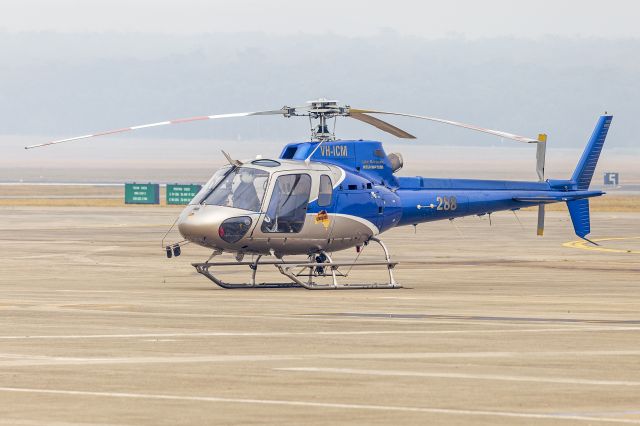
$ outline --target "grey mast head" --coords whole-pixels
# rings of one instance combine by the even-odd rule
[[[324,98],[321,98],[316,100],[308,101],[309,107],[309,114],[310,120],[318,120],[318,124],[314,127],[311,128],[311,136],[312,140],[324,141],[335,140],[335,133],[330,131],[327,124],[327,119],[333,118],[339,116],[345,116],[349,115],[349,106],[339,106],[337,100],[328,100]]]

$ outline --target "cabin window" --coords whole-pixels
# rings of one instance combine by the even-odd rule
[[[204,200],[203,204],[231,207],[250,211],[259,212],[267,184],[269,173],[265,171],[257,169],[245,167],[238,167],[229,172]]]
[[[318,205],[321,207],[328,206],[331,204],[332,200],[333,186],[330,177],[327,175],[320,175],[320,182],[318,200]]]
[[[283,159],[293,159],[294,155],[295,155],[298,148],[297,144],[296,146],[290,146],[286,148],[282,156],[280,157]]]
[[[301,231],[305,222],[311,187],[311,179],[309,175],[305,174],[291,174],[278,177],[275,183],[270,202],[261,227],[262,232],[269,233],[297,233]]]
[[[277,161],[269,159],[260,159],[252,161],[252,164],[265,167],[277,167],[281,165],[281,163]]]

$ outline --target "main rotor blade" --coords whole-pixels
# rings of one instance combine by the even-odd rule
[[[351,114],[381,114],[417,118],[464,128],[489,134],[526,143],[538,143],[538,140],[501,131],[483,128],[477,126],[454,121],[437,118],[433,117],[402,113],[376,110],[356,109],[351,109],[349,110]]]
[[[134,126],[107,131],[64,139],[38,144],[27,146],[24,149],[29,149],[41,147],[90,138],[120,133],[142,129],[161,126],[186,123],[190,122],[208,120],[239,117],[255,116],[260,115],[284,115],[289,113],[290,109],[283,108],[279,110],[235,113],[222,114],[184,118],[177,119],[141,125]]]
[[[349,115],[350,117],[361,121],[371,125],[377,128],[393,135],[400,138],[415,139],[416,137],[399,128],[392,125],[386,122],[372,116],[363,113],[357,112],[353,112],[353,109]]]

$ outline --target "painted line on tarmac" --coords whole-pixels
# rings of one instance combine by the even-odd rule
[[[533,358],[592,356],[639,356],[640,351],[559,351],[537,352],[488,352],[400,353],[388,353],[304,354],[207,355],[201,356],[156,356],[134,357],[70,357],[24,354],[6,353],[0,354],[0,368],[52,365],[116,365],[139,364],[178,364],[201,363],[222,363],[284,361],[337,360],[411,360],[434,359],[453,359],[512,358],[516,359]],[[392,372],[385,375],[409,375],[414,373]],[[350,370],[354,375],[358,371],[370,374],[373,370]],[[345,373],[342,369],[331,369]],[[312,370],[320,372],[315,366]],[[384,372],[385,370],[374,370]]]
[[[575,415],[598,416],[602,417],[611,416],[621,416],[636,415],[640,415],[640,409],[633,410],[629,410],[609,411],[592,411],[576,412],[578,411],[570,412],[559,412],[553,414],[564,415]]]
[[[517,333],[538,333],[600,331],[639,331],[640,327],[623,327],[596,326],[590,327],[539,328],[535,329],[529,328],[521,329],[465,330],[377,330],[355,331],[328,331],[306,332],[226,332],[176,333],[143,333],[109,334],[65,335],[10,335],[0,336],[0,340],[62,340],[85,339],[109,339],[132,338],[160,338],[183,337],[267,337],[290,336],[342,336],[365,335],[411,335],[466,334]]]
[[[617,253],[640,254],[640,250],[635,250],[619,249],[609,248],[602,246],[596,246],[584,240],[577,240],[563,243],[562,246],[570,248],[582,249],[584,250],[606,252],[613,253]],[[640,239],[640,236],[635,236],[633,237],[622,237],[610,238],[592,239],[592,241],[596,242],[616,241],[631,240],[635,240]]]
[[[93,309],[79,309],[71,305],[57,305],[50,305],[36,306],[20,309],[32,311],[66,313],[70,312],[88,314],[125,316],[191,318],[225,318],[248,319],[271,319],[291,321],[337,322],[341,321],[353,323],[360,322],[404,324],[453,324],[513,327],[521,327],[543,323],[553,324],[555,322],[564,326],[575,325],[575,330],[584,329],[583,324],[620,324],[622,329],[632,329],[624,324],[640,324],[640,320],[609,320],[555,319],[535,318],[501,317],[459,316],[448,315],[380,314],[337,313],[278,315],[248,315],[165,312],[148,312],[117,310]],[[21,302],[40,303],[39,301],[32,299],[21,299]],[[460,332],[468,332],[464,330]]]
[[[596,422],[605,422],[635,424],[640,424],[640,420],[573,415],[500,411],[426,407],[382,405],[324,402],[297,400],[287,400],[235,398],[208,396],[195,396],[121,392],[106,392],[32,388],[0,387],[0,392],[26,393],[55,395],[138,399],[198,402],[262,405],[350,410],[407,412],[433,414],[513,418],[562,420]]]
[[[21,229],[0,227],[0,231],[14,231],[18,230],[23,231],[60,231],[79,230],[102,229],[134,229],[141,228],[170,227],[171,223],[155,224],[148,224],[145,223],[141,224],[123,224],[103,225],[105,224],[97,225],[74,225],[72,229],[67,226],[57,226],[39,227],[19,228]],[[22,243],[26,244],[33,243],[33,241],[16,241],[16,243]],[[58,243],[54,241],[53,243]]]
[[[32,311],[67,314],[70,312],[86,314],[121,316],[130,316],[176,318],[213,318],[236,319],[255,319],[270,320],[325,322],[331,323],[336,322],[347,322],[351,324],[364,323],[387,324],[391,323],[400,325],[413,324],[425,324],[434,325],[452,324],[477,325],[503,327],[522,327],[528,325],[521,323],[491,323],[465,320],[463,321],[455,320],[429,319],[429,323],[422,319],[387,318],[347,317],[328,316],[322,313],[316,316],[307,314],[301,315],[257,315],[213,314],[180,313],[176,312],[147,312],[116,310],[90,309],[81,309],[73,308],[73,311],[65,310],[70,308],[55,305],[49,306],[17,306],[13,303],[12,307],[24,311]],[[25,298],[20,299],[20,303],[31,304],[43,303],[40,300]],[[172,293],[154,293],[154,295],[175,295]],[[3,309],[9,309],[8,305]],[[578,323],[575,327],[581,327]],[[19,293],[24,290],[14,292]]]
[[[20,307],[20,311],[32,311],[69,314],[69,312],[87,314],[119,316],[129,316],[175,318],[214,318],[237,319],[255,319],[272,320],[324,322],[347,322],[351,324],[358,323],[383,323],[387,324],[391,323],[400,325],[411,324],[427,324],[432,325],[453,324],[513,327],[521,327],[529,325],[524,323],[495,323],[465,320],[447,320],[435,318],[411,319],[404,318],[358,317],[350,317],[328,316],[324,314],[315,316],[311,315],[245,315],[223,314],[207,314],[167,312],[147,312],[116,310],[88,309],[79,309],[75,308],[71,311],[59,306],[50,307],[37,306],[33,307]],[[21,303],[41,303],[40,301],[29,299],[21,299]],[[582,324],[576,324],[575,329],[579,328]]]
[[[67,365],[65,366],[94,365],[118,365],[141,364],[176,364],[199,363],[220,363],[282,361],[289,361],[302,360],[305,358],[295,355],[236,355],[173,357],[104,357],[100,358],[62,357],[35,356],[27,355],[22,358],[16,354],[7,354],[2,356],[8,358],[5,360],[0,359],[0,368],[9,367],[50,366]]]
[[[426,319],[466,320],[487,321],[512,321],[524,323],[558,323],[579,324],[583,323],[588,324],[640,324],[640,320],[625,320],[603,319],[558,318],[524,317],[509,316],[469,315],[433,314],[410,314],[358,312],[340,312],[338,313],[328,313],[323,316],[363,317],[372,318],[393,318]]]
[[[585,385],[604,386],[640,386],[640,381],[602,380],[570,378],[527,376],[500,375],[494,374],[478,374],[456,373],[437,372],[433,373],[429,372],[404,371],[400,370],[381,370],[338,368],[308,367],[286,367],[284,368],[274,368],[274,370],[297,372],[303,372],[326,373],[348,375],[385,376],[400,377],[423,378],[434,378],[474,380],[507,381],[544,383]]]
[[[354,354],[330,354],[314,356],[314,358],[347,359],[408,359],[453,358],[521,358],[525,357],[534,358],[538,357],[579,356],[635,356],[640,355],[640,350],[585,350],[583,351],[491,351],[467,352],[426,352],[408,353],[404,352],[398,353],[376,353]]]

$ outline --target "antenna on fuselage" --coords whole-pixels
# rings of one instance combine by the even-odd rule
[[[516,212],[517,209],[513,209],[511,210],[515,217],[518,223],[523,230],[525,229]]]
[[[456,230],[460,236],[464,236],[459,228],[455,222],[454,223],[455,218],[449,218],[450,223],[451,223]]]
[[[221,150],[221,151],[226,158],[227,160],[232,166],[239,167],[243,164],[241,161],[237,160],[231,158],[230,155],[223,150]]]

